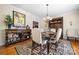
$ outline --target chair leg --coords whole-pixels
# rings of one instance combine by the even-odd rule
[[[42,48],[42,45],[40,44],[36,44],[33,40],[32,43],[32,52],[36,47],[40,46],[39,47],[40,50],[38,54],[40,54],[41,55],[44,50],[45,47],[46,49],[47,45],[46,44],[44,48]]]
[[[53,49],[56,51],[57,51],[58,43],[57,42],[55,43],[51,43],[50,46],[49,50],[53,44],[55,47],[55,48],[56,49],[52,48]]]
[[[67,37],[67,40],[69,40],[69,37]]]
[[[40,54],[41,56],[43,52],[47,46],[48,45],[43,45],[43,49],[41,44],[40,46]]]
[[[42,45],[40,43],[40,56],[42,53]]]
[[[32,40],[32,47],[34,47],[34,42]]]
[[[47,46],[47,54],[49,54],[50,47],[50,43],[48,41]]]
[[[32,48],[35,48],[35,43],[36,42],[32,41]]]
[[[55,51],[57,51],[58,43],[56,41],[55,46]]]

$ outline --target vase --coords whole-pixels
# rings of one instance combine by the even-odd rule
[[[11,24],[9,24],[8,27],[8,29],[11,29]]]

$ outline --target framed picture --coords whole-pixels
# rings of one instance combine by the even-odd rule
[[[38,28],[39,25],[38,22],[34,21],[33,22],[33,28]]]
[[[26,21],[25,16],[25,15],[21,13],[14,11],[13,12],[13,16],[14,26],[19,27],[25,26],[25,21],[26,23],[25,19]]]

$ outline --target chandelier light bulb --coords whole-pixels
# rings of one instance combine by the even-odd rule
[[[52,16],[51,18],[48,20],[52,20]]]

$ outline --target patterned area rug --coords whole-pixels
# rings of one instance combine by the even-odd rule
[[[74,52],[72,46],[71,48],[71,44],[70,41],[62,40],[60,40],[58,45],[57,52],[51,52],[49,53],[52,54],[53,53],[53,55],[74,55]],[[53,51],[53,50],[52,49],[52,51]]]
[[[62,40],[60,40],[58,44],[58,46],[57,51],[53,50],[55,49],[51,49],[54,48],[53,44],[51,48],[50,50],[50,53],[48,55],[74,55],[74,52],[71,46],[70,41]],[[40,47],[35,48],[31,53],[31,48],[25,47],[28,45],[30,47],[32,47],[32,43],[28,43],[30,44],[26,44],[22,46],[18,47],[16,47],[17,53],[21,55],[32,55],[30,54],[35,55],[39,55],[40,49]],[[47,50],[46,48],[42,53],[42,55],[47,55]],[[43,50],[43,45],[42,48]]]

